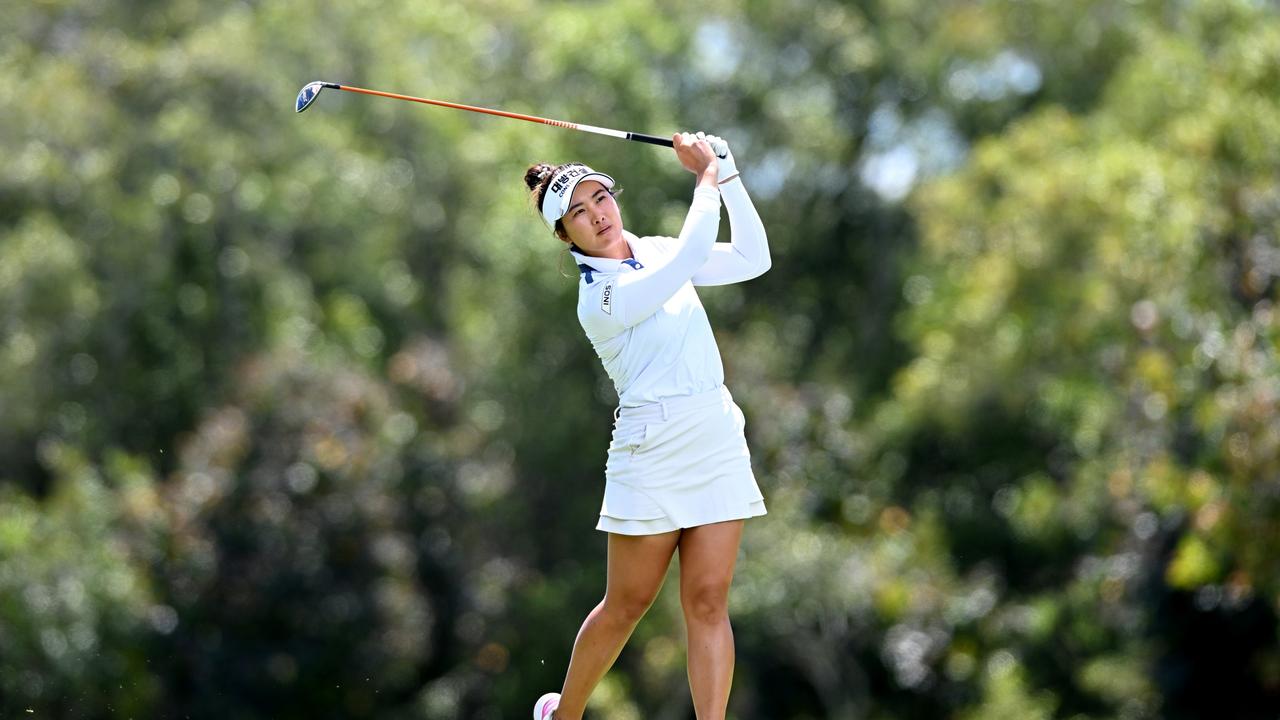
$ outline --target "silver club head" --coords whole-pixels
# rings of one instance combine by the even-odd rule
[[[296,112],[300,113],[307,109],[315,100],[323,89],[327,87],[332,88],[341,88],[338,84],[320,81],[316,81],[308,84],[301,89],[296,100]]]

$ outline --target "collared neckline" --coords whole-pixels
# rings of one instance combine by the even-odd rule
[[[632,252],[632,258],[620,259],[606,258],[591,256],[582,253],[573,245],[569,245],[569,252],[589,285],[592,281],[592,273],[609,274],[614,274],[622,272],[622,267],[626,266],[632,269],[642,269],[644,265],[637,256],[637,248],[640,244],[637,237],[624,229],[623,236]]]

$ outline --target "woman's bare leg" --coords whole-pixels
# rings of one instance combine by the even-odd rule
[[[735,657],[734,639],[728,613],[728,595],[744,524],[742,519],[685,529],[679,540],[681,600],[687,629],[688,647],[688,673],[697,720],[724,720],[732,682]]]
[[[582,626],[575,642],[558,709],[553,716],[557,720],[580,720],[589,695],[617,658],[638,622],[653,602],[661,586],[682,531],[677,530],[657,535],[631,536],[609,533],[608,547],[607,584],[605,598],[588,616]]]

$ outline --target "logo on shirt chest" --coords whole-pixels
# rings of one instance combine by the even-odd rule
[[[607,283],[603,290],[601,304],[602,311],[611,315],[612,283]]]

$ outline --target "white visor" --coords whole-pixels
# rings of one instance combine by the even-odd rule
[[[552,177],[542,202],[541,211],[545,220],[552,226],[563,217],[570,203],[574,190],[579,183],[585,180],[594,180],[599,182],[607,189],[614,187],[614,179],[608,175],[597,172],[585,165],[574,162],[564,167]]]

